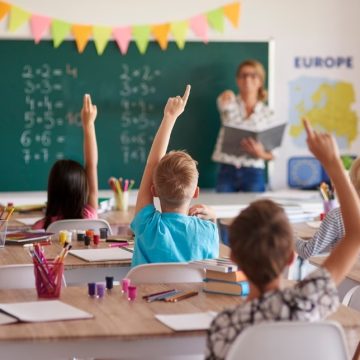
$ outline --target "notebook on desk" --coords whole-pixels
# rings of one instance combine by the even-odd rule
[[[181,314],[173,314],[155,315],[155,318],[173,330],[178,331],[206,330],[209,328],[212,321],[217,314],[218,313],[211,311],[199,313]]]
[[[88,249],[70,250],[69,253],[70,254],[88,262],[112,261],[127,260],[131,260],[133,255],[130,251],[125,249],[119,248],[100,248],[98,249]]]
[[[13,244],[18,244],[22,245],[28,243],[29,243],[46,240],[47,239],[53,235],[53,233],[47,232],[38,231],[34,232],[30,231],[19,231],[17,232],[11,232],[6,234],[6,239],[5,241],[6,245]]]
[[[42,322],[57,321],[81,319],[86,319],[93,318],[93,315],[70,305],[64,303],[58,300],[52,300],[48,301],[40,301],[28,302],[14,303],[0,304],[0,325],[10,324],[21,321],[22,322]]]

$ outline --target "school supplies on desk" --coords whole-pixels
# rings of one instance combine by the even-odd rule
[[[321,196],[325,201],[334,200],[335,198],[335,193],[334,189],[326,183],[324,182],[322,182],[319,188]]]
[[[69,252],[70,254],[88,262],[111,261],[127,260],[131,260],[133,255],[132,252],[126,250],[121,248],[100,248],[98,249],[88,249],[72,250]]]
[[[93,318],[93,315],[80,309],[57,300],[50,300],[46,301],[25,302],[17,303],[0,304],[0,310],[7,314],[0,313],[0,325],[8,324],[20,321],[25,322],[42,322],[57,321],[81,319],[88,319]]]
[[[166,302],[176,302],[187,299],[191,297],[199,295],[198,294],[198,292],[194,291],[189,291],[187,292],[181,292],[178,294],[172,295],[174,296],[167,297],[163,300]]]
[[[121,178],[118,179],[114,177],[110,177],[109,181],[108,182],[110,186],[114,193],[115,204],[115,208],[118,210],[123,211],[127,211],[128,210],[129,202],[129,190],[131,190],[135,183],[135,181]]]
[[[218,313],[211,311],[206,312],[185,314],[175,314],[165,315],[159,314],[155,315],[155,318],[168,327],[173,330],[178,331],[206,330],[209,329],[211,323],[214,318]]]
[[[280,124],[264,130],[258,131],[240,128],[237,127],[223,126],[224,134],[222,148],[222,152],[231,155],[238,156],[242,156],[248,153],[243,149],[241,145],[241,141],[246,138],[252,138],[257,141],[261,142],[265,150],[269,151],[281,145],[282,140],[286,124]]]
[[[220,294],[228,295],[243,296],[247,296],[250,290],[248,281],[241,281],[237,282],[223,281],[207,279],[204,279],[203,290],[204,292]]]

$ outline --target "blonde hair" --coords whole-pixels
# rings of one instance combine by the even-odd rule
[[[256,73],[260,79],[263,85],[259,88],[258,93],[258,100],[261,101],[265,101],[267,98],[267,92],[264,87],[266,76],[265,70],[262,64],[259,62],[255,60],[249,60],[242,62],[238,67],[236,73],[236,75],[237,79],[240,75],[242,69],[247,66],[253,67]]]
[[[171,151],[163,157],[155,169],[153,179],[155,189],[162,204],[173,206],[177,206],[181,205],[185,202],[190,200],[193,196],[197,185],[199,174],[197,168],[197,162],[188,154],[184,151]]]
[[[360,198],[360,157],[356,159],[355,159],[352,164],[349,173],[350,179],[353,185],[359,196]]]

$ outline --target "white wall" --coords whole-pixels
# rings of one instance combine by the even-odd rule
[[[353,70],[344,69],[328,70],[312,70],[311,75],[316,74],[349,80],[360,79],[359,57],[354,54],[360,53],[358,37],[360,33],[360,0],[354,0],[251,0],[243,0],[240,25],[237,30],[228,26],[223,35],[211,33],[211,39],[234,40],[267,40],[271,38],[275,39],[274,84],[274,109],[279,118],[288,120],[288,82],[295,76],[293,64],[294,56],[342,56],[351,55],[355,58]],[[152,0],[86,0],[63,0],[59,1],[43,0],[8,0],[13,4],[32,12],[73,22],[109,25],[122,25],[160,22],[184,19],[203,11],[209,10],[230,2],[230,0],[184,1]],[[286,186],[286,161],[290,153],[306,153],[306,149],[294,148],[288,136],[285,137],[281,153],[275,165],[276,175],[273,180],[274,188]],[[0,38],[19,37],[29,39],[30,35],[28,26],[11,35],[5,30],[5,20],[0,25]],[[351,150],[359,153],[360,142],[356,140]],[[354,108],[360,115],[360,106],[358,101]],[[359,80],[357,80],[356,92],[360,91]],[[193,35],[189,34],[189,40]]]

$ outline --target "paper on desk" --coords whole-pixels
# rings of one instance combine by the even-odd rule
[[[20,218],[16,220],[26,225],[31,225],[35,224],[35,223],[43,218],[44,217],[30,217],[26,218]]]
[[[10,316],[6,314],[0,312],[0,325],[5,325],[7,324],[16,323],[18,320],[13,317]]]
[[[98,249],[90,249],[70,250],[69,254],[80,258],[86,261],[92,262],[101,261],[105,261],[128,260],[132,260],[132,252],[119,248],[100,248]]]
[[[310,227],[316,229],[320,228],[321,222],[322,221],[313,221],[305,223]]]
[[[0,304],[0,309],[17,319],[24,322],[43,322],[54,321],[92,318],[93,315],[70,305],[64,303],[58,300],[52,300],[48,301],[41,301],[14,303]]]
[[[212,321],[217,314],[218,313],[210,311],[208,312],[195,313],[185,314],[161,315],[155,315],[155,318],[173,330],[178,331],[202,330],[206,330],[209,328]]]

